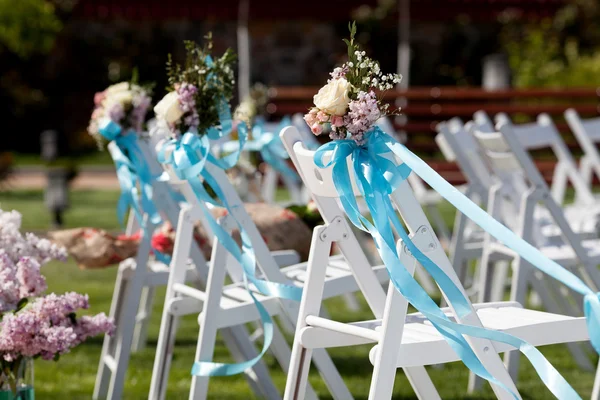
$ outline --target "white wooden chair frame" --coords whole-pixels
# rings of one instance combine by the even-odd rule
[[[230,256],[221,243],[215,237],[212,253],[206,290],[202,291],[185,285],[183,266],[190,248],[190,233],[194,222],[203,219],[202,210],[186,181],[178,181],[188,188],[181,191],[192,206],[182,209],[178,225],[177,238],[165,300],[149,398],[153,400],[161,400],[165,398],[167,380],[175,337],[178,317],[195,313],[199,313],[200,332],[195,360],[210,361],[213,355],[217,330],[258,321],[259,317],[254,304],[242,284],[243,278],[240,267]],[[224,172],[209,162],[204,166],[220,184],[237,219],[244,226],[251,238],[258,264],[258,272],[271,281],[302,286],[306,277],[306,263],[279,269],[256,227],[246,211],[234,188],[230,185]],[[327,296],[332,297],[354,292],[359,290],[350,272],[336,256],[327,262]],[[317,356],[316,363],[334,399],[348,399],[352,397],[327,353],[323,349]],[[299,304],[288,300],[265,296],[256,291],[255,295],[271,315],[280,317],[284,326],[288,323],[294,330]],[[271,350],[284,371],[288,368],[291,351],[279,329],[276,325]],[[193,376],[189,399],[203,399],[207,396],[209,377]],[[388,279],[383,266],[373,268],[376,272],[375,278],[378,285]],[[228,230],[234,227],[230,215],[219,221]],[[257,392],[269,399],[278,399],[279,395],[275,391]],[[169,166],[163,166],[175,183],[179,180]],[[235,283],[225,286],[226,274]],[[310,388],[308,398],[316,398],[316,394]]]
[[[575,109],[567,109],[564,114],[567,122],[579,145],[584,150],[584,156],[581,158],[579,170],[583,179],[591,192],[592,188],[594,174],[600,179],[600,152],[596,149],[596,144],[600,143],[600,117],[598,117],[582,120]]]
[[[575,234],[569,225],[562,209],[555,200],[533,161],[521,143],[524,136],[531,140],[537,135],[546,135],[546,130],[533,125],[515,127],[506,119],[497,125],[502,133],[480,132],[474,133],[499,180],[490,190],[488,212],[497,219],[510,220],[506,215],[517,216],[514,228],[523,239],[531,243],[537,243],[541,251],[555,261],[568,268],[574,268],[595,288],[598,283],[598,273],[593,271],[600,257],[591,257],[582,245],[582,236]],[[512,266],[513,272],[511,283],[511,300],[523,303],[526,299],[528,285],[531,285],[548,311],[553,312],[565,313],[569,315],[580,314],[581,310],[576,306],[579,296],[557,287],[555,282],[543,277],[526,262],[486,234],[481,264],[480,281],[480,300],[485,299],[490,289],[488,274],[488,267],[491,262],[504,259],[514,259]],[[537,224],[535,213],[539,203],[545,207],[561,232],[562,237],[555,237],[550,240],[536,232]],[[579,345],[569,344],[569,350],[581,368],[593,370],[592,364]],[[510,352],[505,359],[513,380],[517,378],[519,352]],[[470,391],[475,389],[483,382],[472,374],[469,385]],[[536,142],[542,147],[543,140],[552,140],[546,136]],[[569,296],[575,296],[575,302],[569,301]],[[524,129],[517,134],[516,129]],[[525,182],[524,177],[529,181],[530,185]]]
[[[286,128],[282,133],[284,144],[319,208],[326,223],[314,230],[308,265],[308,278],[304,290],[292,353],[292,360],[286,385],[285,400],[303,399],[311,354],[313,349],[374,343],[370,356],[374,369],[369,396],[370,400],[391,398],[397,368],[403,367],[419,399],[440,399],[423,366],[448,362],[457,360],[457,356],[432,326],[427,324],[419,314],[407,315],[408,302],[390,284],[383,311],[380,302],[371,303],[377,320],[352,323],[340,323],[319,316],[324,277],[321,265],[333,241],[337,243],[359,283],[372,272],[363,264],[357,254],[358,248],[349,246],[352,235],[343,212],[335,201],[338,195],[334,187],[331,168],[319,170],[313,162],[314,153],[305,149],[295,128]],[[588,338],[584,319],[522,309],[517,302],[474,305],[471,313],[466,318],[455,318],[461,323],[498,329],[517,335],[535,345],[584,340]],[[466,297],[464,290],[448,258],[406,180],[390,195],[408,228],[415,244],[452,279]],[[481,339],[468,338],[472,348],[488,371],[508,388],[519,393],[497,353],[508,350],[506,346]],[[400,242],[399,252],[404,265],[413,272],[416,262]],[[497,387],[492,388],[499,399],[508,399],[513,397]],[[365,297],[383,295],[375,288],[365,287]],[[456,315],[451,308],[447,313]]]
[[[151,245],[150,238],[143,235],[136,257],[121,262],[119,266],[109,314],[116,322],[117,330],[112,336],[106,335],[104,339],[93,397],[95,399],[120,399],[122,396],[128,363],[132,351],[140,350],[145,344],[149,319],[152,309],[155,287],[166,284],[168,276],[168,267],[162,263],[150,258]],[[179,206],[170,194],[166,183],[157,182],[153,185],[155,206],[176,228],[179,212]],[[147,143],[140,139],[139,146],[152,173],[156,174],[160,166],[155,160]],[[136,221],[134,213],[130,213],[129,221],[126,233],[132,235],[144,221]],[[204,258],[196,246],[192,252],[192,260],[205,263]],[[196,275],[192,268],[188,268],[187,279],[199,280],[201,276]],[[112,156],[117,149],[115,143],[110,143],[108,149]],[[153,232],[155,227],[148,221],[148,232]]]
[[[155,287],[167,285],[170,271],[169,267],[150,258],[150,238],[143,237],[136,258],[123,261],[119,267],[109,315],[117,321],[117,330],[113,336],[105,336],[93,397],[95,399],[122,399],[126,374],[131,352],[145,345],[148,324],[152,309]],[[250,335],[243,325],[224,330],[224,340],[234,359],[240,361],[254,357],[257,353],[250,339]],[[162,213],[176,230],[178,226],[180,205],[173,199],[166,182],[154,182],[153,189],[155,206]],[[197,287],[204,288],[208,274],[207,262],[195,241],[190,246],[191,263],[186,259],[183,278],[186,282],[193,281]],[[246,376],[255,391],[271,392],[275,389],[264,363],[260,363]],[[162,170],[151,147],[144,141],[140,141],[139,145],[152,174],[158,175]],[[281,252],[277,260],[282,263],[291,262],[289,252]],[[136,229],[135,218],[131,212],[128,228],[129,235]],[[109,151],[115,151],[114,144],[109,144]],[[136,268],[137,265],[147,265],[149,268]],[[152,232],[154,227],[149,225],[148,232]]]

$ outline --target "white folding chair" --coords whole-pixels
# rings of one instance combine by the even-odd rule
[[[552,120],[547,114],[540,114],[534,123],[514,125],[506,114],[501,113],[496,116],[496,122],[510,124],[517,135],[517,139],[523,149],[528,152],[534,150],[547,148],[551,150],[557,161],[554,171],[550,191],[556,203],[563,207],[573,230],[577,233],[589,237],[598,237],[596,222],[600,213],[600,202],[596,201],[590,189],[586,184],[584,178],[580,173],[573,157]],[[493,132],[494,128],[486,114],[481,111],[474,113],[474,122],[482,132]],[[571,183],[575,191],[575,203],[569,204],[565,202],[566,186]],[[544,208],[538,208],[535,216],[541,220],[546,216],[548,220],[552,219]]]
[[[593,118],[582,120],[576,110],[572,109],[565,110],[565,118],[579,145],[584,150],[584,155],[580,161],[580,173],[591,192],[592,189],[593,179],[594,174],[600,178],[600,154],[597,149],[596,145],[600,142],[600,117]]]
[[[152,309],[155,286],[166,285],[168,274],[168,266],[150,257],[151,247],[150,238],[143,234],[136,257],[121,262],[119,266],[109,315],[115,319],[117,328],[115,334],[105,336],[98,371],[93,398],[97,399],[101,398],[118,399],[122,397],[126,372],[131,352],[142,348],[145,344],[149,319]],[[156,182],[153,186],[154,196],[153,200],[157,208],[166,219],[176,226],[179,213],[179,206],[170,193],[166,183]],[[160,165],[156,162],[149,145],[145,140],[139,140],[138,145],[152,174],[156,174],[161,170]],[[134,213],[130,213],[126,234],[133,234],[144,222],[148,224],[147,233],[153,232],[154,227],[149,220],[145,221],[136,221]],[[109,143],[108,151],[116,158],[120,151],[115,143]],[[194,247],[191,258],[197,261],[204,260],[199,249]],[[190,267],[187,272],[189,279],[197,280],[201,277]]]
[[[216,334],[218,330],[260,320],[255,305],[243,285],[243,275],[240,268],[216,237],[214,241],[207,286],[205,291],[187,286],[183,279],[182,267],[189,251],[191,230],[194,222],[200,220],[208,228],[206,221],[202,221],[204,205],[197,202],[188,182],[179,180],[170,166],[164,165],[172,181],[189,187],[182,192],[191,205],[181,211],[177,234],[177,239],[165,301],[149,398],[155,400],[164,399],[171,357],[175,339],[177,318],[184,315],[199,313],[200,333],[195,361],[210,361],[213,355]],[[234,189],[228,182],[224,171],[208,162],[205,167],[220,184],[228,203],[234,211],[236,220],[240,222],[251,238],[260,274],[268,280],[302,287],[306,278],[306,262],[280,269],[248,214]],[[357,291],[358,287],[345,263],[335,256],[324,265],[327,276],[327,298]],[[334,399],[347,399],[351,396],[333,363],[325,351],[320,351],[316,358],[317,365]],[[297,319],[298,303],[261,294],[256,290],[255,295],[272,316],[278,316],[293,327]],[[276,325],[271,350],[284,371],[289,367],[290,349]],[[190,398],[202,399],[207,396],[209,377],[193,376]],[[381,287],[381,283],[388,279],[383,266],[373,268],[375,274],[369,283]],[[228,215],[219,222],[227,229],[232,228],[232,216]],[[269,399],[278,398],[276,393],[262,393]],[[316,398],[314,391],[310,390],[307,398]],[[230,278],[233,284],[225,285],[225,276]]]
[[[292,353],[292,360],[286,384],[285,400],[303,399],[311,354],[315,349],[373,343],[370,359],[374,366],[369,398],[378,400],[391,398],[397,368],[404,368],[419,399],[439,399],[440,397],[424,369],[424,365],[445,363],[460,360],[456,354],[437,331],[419,314],[407,315],[408,303],[391,284],[389,288],[383,313],[376,313],[376,320],[348,323],[343,323],[320,317],[324,277],[321,265],[333,242],[336,242],[358,280],[372,273],[355,254],[359,250],[348,242],[352,235],[345,217],[337,202],[339,197],[333,183],[331,168],[321,169],[314,164],[314,153],[304,147],[298,134],[292,127],[282,131],[284,143],[326,222],[314,230],[308,266],[308,276],[304,290]],[[588,339],[584,319],[523,309],[517,302],[474,304],[471,313],[465,318],[460,318],[451,308],[445,311],[460,323],[497,329],[516,335],[536,346]],[[446,273],[466,297],[465,292],[450,262],[406,180],[391,194],[391,198],[410,232],[415,245]],[[509,350],[505,345],[474,338],[468,341],[484,366],[497,380],[516,393],[517,389],[497,353]],[[400,241],[398,247],[402,263],[413,272],[416,262]],[[493,385],[494,393],[502,400],[514,397]]]
[[[543,254],[560,264],[577,272],[593,287],[598,287],[598,274],[595,270],[600,260],[600,239],[585,240],[575,234],[567,222],[564,212],[551,195],[549,189],[530,156],[523,148],[513,126],[506,121],[498,125],[501,133],[475,131],[474,134],[484,150],[485,154],[499,181],[490,189],[488,211],[491,215],[504,222],[525,240],[536,245]],[[489,263],[499,259],[514,259],[512,266],[511,300],[524,303],[529,285],[539,294],[546,310],[574,315],[581,312],[572,300],[571,295],[563,288],[559,289],[553,281],[540,277],[527,262],[515,256],[513,252],[486,235],[481,264],[480,281],[481,298],[486,298],[486,292],[490,291],[487,277]],[[545,207],[562,236],[549,237],[543,234],[535,211],[537,207]],[[594,369],[584,351],[578,345],[570,344],[569,349],[580,367],[589,370]],[[510,352],[505,359],[513,379],[517,378],[519,352]],[[470,389],[476,389],[482,381],[471,375]]]

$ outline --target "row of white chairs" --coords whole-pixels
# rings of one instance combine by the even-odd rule
[[[407,314],[408,303],[390,284],[386,295],[383,286],[388,278],[384,266],[371,266],[339,204],[329,169],[318,169],[313,162],[314,153],[303,145],[303,136],[292,126],[282,132],[282,140],[308,192],[317,205],[326,224],[315,229],[308,262],[299,264],[292,253],[274,254],[269,251],[223,171],[208,162],[207,167],[223,189],[228,201],[239,214],[225,217],[218,222],[230,230],[235,219],[249,232],[256,255],[259,274],[262,278],[305,288],[301,304],[254,293],[270,314],[281,317],[283,330],[296,330],[292,351],[276,325],[271,350],[281,367],[289,372],[284,398],[289,399],[317,398],[315,392],[307,383],[308,366],[312,356],[334,399],[348,399],[352,396],[324,348],[372,343],[370,357],[374,370],[369,399],[391,398],[396,368],[403,368],[420,400],[440,398],[424,367],[459,360],[441,336],[420,314]],[[236,361],[252,359],[257,353],[245,324],[260,320],[251,298],[242,285],[243,275],[240,267],[215,238],[211,260],[205,260],[192,239],[193,224],[198,221],[209,227],[203,218],[207,205],[198,202],[187,181],[179,180],[169,166],[157,164],[154,147],[161,144],[139,141],[154,172],[167,171],[171,179],[169,183],[157,182],[155,188],[156,206],[177,230],[177,239],[170,267],[148,259],[150,238],[144,238],[137,257],[120,265],[111,313],[118,321],[117,335],[105,339],[94,398],[121,399],[132,341],[143,341],[136,332],[136,312],[146,317],[150,311],[153,287],[166,283],[167,288],[149,398],[165,398],[178,317],[198,313],[200,326],[196,361],[212,361],[217,329],[222,333],[227,347]],[[481,302],[472,306],[472,313],[460,322],[514,333],[537,345],[583,341],[587,339],[585,324],[576,306],[566,310],[552,307],[549,299],[569,295],[555,285],[552,293],[542,290],[548,282],[536,274],[517,273],[521,287],[530,282],[540,295],[549,313],[524,309],[524,288],[517,291],[521,297],[508,302],[490,301],[488,272],[491,261],[513,259],[514,255],[502,250],[491,238],[458,215],[452,243],[451,262],[424,213],[413,188],[405,182],[391,196],[416,245],[446,273],[465,294],[461,277],[469,260],[482,259],[478,278]],[[465,169],[452,142],[466,131],[480,148],[477,153],[486,169],[475,168],[476,173],[487,171],[496,178],[478,182],[466,174],[469,182],[467,193],[479,198],[483,206],[496,205],[490,209],[495,217],[510,226],[520,227],[525,240],[535,240],[532,220],[538,221],[543,239],[554,240],[564,234],[563,223],[548,223],[554,212],[538,211],[535,206],[544,192],[537,192],[525,209],[514,195],[525,189],[522,182],[515,182],[515,169],[504,171],[507,162],[494,161],[495,152],[509,152],[504,128],[499,134],[491,126],[475,128],[453,121],[440,127],[441,148]],[[323,299],[358,291],[364,295],[375,319],[347,324],[331,320],[321,305]],[[485,367],[501,382],[517,394],[513,360],[507,370],[497,354],[510,349],[484,340],[474,339],[469,342]],[[259,396],[271,399],[281,398],[264,364],[260,362],[245,373],[252,390]],[[208,392],[208,377],[193,376],[189,398],[205,399]],[[414,270],[417,264],[400,241],[398,246],[403,262]],[[569,345],[579,364],[585,367],[585,355],[577,345]],[[183,194],[188,204],[177,204],[167,185]],[[499,398],[513,398],[499,387],[492,387]],[[332,257],[328,256],[334,242],[342,254]],[[512,196],[514,201],[498,207],[499,199]],[[525,269],[516,257],[512,270]],[[511,175],[510,186],[504,184],[500,178]],[[588,200],[589,185],[579,199]],[[471,154],[466,154],[465,166],[470,165]],[[593,162],[588,161],[587,171],[594,171]],[[477,386],[477,380],[472,379],[471,390]],[[226,276],[234,283],[225,285]]]

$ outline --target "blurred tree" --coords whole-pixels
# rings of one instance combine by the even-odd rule
[[[62,24],[55,12],[54,5],[44,0],[0,0],[0,42],[3,52],[7,50],[25,59],[36,53],[46,53],[51,50],[56,34],[60,31]]]
[[[501,41],[508,55],[513,75],[513,84],[517,87],[565,87],[599,85],[600,81],[600,19],[600,7],[597,0],[572,0],[551,19],[539,20],[526,20],[519,14],[507,10],[501,18],[503,28],[501,34]]]

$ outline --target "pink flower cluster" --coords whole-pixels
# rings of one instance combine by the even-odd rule
[[[110,86],[105,90],[94,95],[94,109],[88,127],[88,133],[94,137],[98,143],[99,147],[102,148],[103,139],[101,137],[99,130],[104,120],[108,119],[116,123],[121,126],[123,132],[130,130],[140,133],[142,132],[148,111],[151,105],[151,99],[149,90],[135,84],[127,82],[123,82]]]
[[[103,313],[93,316],[85,316],[77,319],[74,313],[80,309],[87,309],[89,305],[87,296],[72,292],[61,296],[51,294],[37,300],[19,313],[5,315],[0,323],[0,355],[6,361],[11,362],[23,356],[27,357],[40,356],[47,360],[51,360],[57,355],[64,354],[90,337],[103,333],[111,334],[114,330],[114,322]]]
[[[90,337],[104,332],[111,333],[114,329],[114,322],[103,313],[95,316],[86,316],[76,319],[75,312],[80,309],[87,309],[89,305],[87,295],[81,295],[73,292],[60,296],[53,294],[38,298],[32,303],[21,309],[20,301],[43,295],[47,288],[45,279],[41,273],[41,265],[53,259],[66,260],[67,254],[65,249],[32,234],[20,234],[21,214],[15,211],[7,212],[0,211],[0,356],[7,362],[13,362],[21,357],[40,356],[46,359],[52,359],[55,355],[67,352]],[[16,310],[18,305],[19,310],[14,313],[6,312]]]
[[[364,136],[366,132],[372,128],[375,123],[382,115],[376,95],[373,91],[366,92],[360,91],[357,96],[357,99],[349,102],[348,106],[349,112],[343,116],[333,115],[331,116],[315,107],[310,110],[304,117],[305,122],[309,125],[313,134],[320,135],[323,131],[324,124],[329,123],[330,131],[329,135],[331,139],[336,140],[346,139],[348,135],[360,145],[364,143]]]
[[[191,128],[197,128],[200,122],[198,113],[196,109],[196,105],[195,96],[199,90],[195,85],[183,82],[182,84],[176,86],[176,90],[178,94],[178,98],[181,109],[184,113],[184,117],[183,122],[185,126],[186,130],[189,130]]]
[[[51,260],[57,260],[66,261],[67,257],[66,249],[53,243],[46,239],[42,239],[31,233],[27,233],[24,237],[20,232],[22,216],[19,212],[15,211],[6,212],[0,209],[0,247],[13,263],[17,263],[21,258],[26,256],[35,259],[38,263],[43,264]]]

